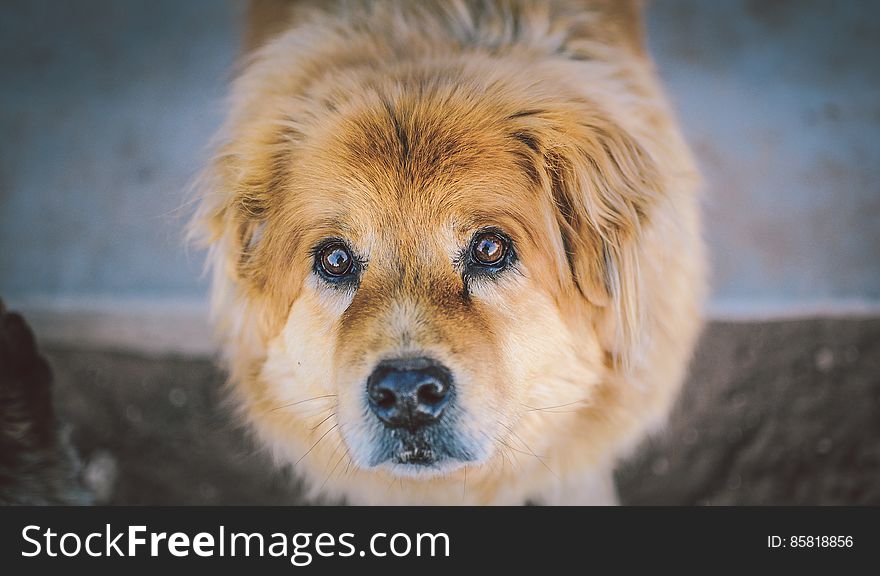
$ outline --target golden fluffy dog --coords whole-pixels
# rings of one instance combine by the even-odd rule
[[[230,115],[215,160],[204,178],[196,226],[210,246],[214,309],[235,394],[244,416],[280,462],[292,463],[314,496],[360,503],[491,504],[614,503],[612,472],[616,460],[663,420],[683,378],[699,327],[704,271],[694,165],[658,85],[643,42],[638,4],[618,1],[447,0],[435,2],[351,1],[254,3],[249,11],[248,58],[233,89]]]

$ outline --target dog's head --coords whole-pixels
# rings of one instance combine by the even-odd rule
[[[299,61],[279,76],[283,50],[267,49],[240,81],[228,137],[211,174],[199,221],[209,229],[215,257],[215,308],[224,333],[233,377],[251,421],[287,461],[316,461],[317,479],[341,473],[342,467],[419,479],[481,467],[504,455],[534,458],[565,436],[573,414],[605,402],[596,383],[635,364],[644,346],[639,269],[639,237],[663,191],[663,177],[648,151],[600,102],[570,85],[566,61],[541,69],[473,55],[422,66],[357,67],[343,74],[321,75]],[[548,412],[555,416],[537,421],[528,416]]]

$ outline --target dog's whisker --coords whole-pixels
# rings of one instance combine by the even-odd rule
[[[316,425],[313,427],[309,428],[309,431],[313,431],[317,429],[322,425],[329,419],[335,416],[336,412],[334,411],[332,412],[331,412]]]
[[[493,458],[484,465],[494,464],[497,468],[497,472],[500,476],[504,474],[504,463],[506,457],[503,446],[499,446],[498,452],[499,458]],[[486,439],[497,444],[501,444],[497,437],[493,437],[482,431],[480,431]],[[494,473],[496,470],[493,468],[490,470]]]
[[[339,437],[334,445],[330,454],[327,459],[328,463],[335,458],[339,451],[339,445],[342,439]],[[328,467],[329,465],[325,467],[325,472]]]
[[[463,482],[462,497],[462,501],[466,501],[467,491],[467,474],[468,470],[466,466],[463,471]]]
[[[334,398],[338,395],[335,394],[328,394],[305,399],[296,401],[279,406],[268,411],[271,413],[283,409],[288,408],[309,402],[323,399]]]
[[[484,434],[488,439],[493,440],[497,443],[501,445],[501,454],[505,456],[505,447],[512,451],[508,454],[511,456],[511,464],[513,467],[514,461],[513,459],[516,455],[512,452],[513,448],[505,440],[498,436],[496,436],[493,438],[484,433]],[[518,466],[519,464],[518,459],[516,462]]]
[[[517,432],[511,429],[511,432],[516,440],[518,440],[527,451],[533,456],[543,463],[547,455],[539,455],[534,452],[530,447],[521,437]],[[548,466],[544,464],[546,468]],[[553,472],[552,470],[549,471]]]
[[[526,456],[530,456],[530,454],[524,451],[518,449],[505,442],[504,443],[508,449],[513,463],[515,463],[518,470],[524,473],[525,469],[525,465],[520,461],[519,454],[522,454]]]
[[[353,474],[352,463],[353,465],[353,457],[352,459],[349,453],[349,459],[342,474],[341,475],[342,478],[348,478],[350,474]]]
[[[503,448],[502,452],[505,456],[505,463],[509,463],[511,468],[511,472],[517,473],[520,467],[519,462],[515,460],[513,452],[509,450],[509,446],[506,446],[507,450]]]
[[[344,446],[344,441],[341,436],[334,452],[339,449],[341,443],[343,446],[343,451],[332,468],[320,487],[320,491],[323,491],[327,483],[333,475],[336,470],[342,461],[347,455],[347,448]]]
[[[531,454],[537,458],[541,458],[534,453],[522,439],[510,426],[505,424],[502,422],[498,421],[498,424],[505,428],[509,433],[511,437],[512,437],[525,447]]]
[[[531,453],[517,448],[511,445],[500,439],[495,440],[502,444],[508,448],[512,451],[516,453],[527,455],[535,456],[535,455]]]
[[[540,407],[534,407],[524,403],[521,403],[521,405],[528,409],[523,412],[542,411],[550,411],[554,409],[566,407],[589,401],[588,397],[581,399],[566,403],[557,405]],[[565,412],[575,412],[574,410]]]
[[[323,433],[319,439],[310,447],[308,451],[304,454],[292,465],[294,469],[305,457],[309,455],[322,440],[332,431],[337,428],[338,424],[334,424],[333,426]]]
[[[502,422],[498,421],[499,424],[507,429],[512,435],[516,439],[524,446],[527,451],[523,453],[532,456],[540,462],[552,475],[558,479],[559,477],[555,471],[546,463],[544,457],[537,455],[519,435],[511,428]]]

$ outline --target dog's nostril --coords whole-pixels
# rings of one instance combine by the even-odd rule
[[[370,408],[386,426],[416,428],[429,424],[439,419],[450,400],[452,385],[451,375],[445,367],[430,359],[421,358],[384,361],[374,370],[366,383]]]
[[[370,394],[371,400],[378,406],[382,408],[390,408],[395,404],[396,398],[394,394],[391,390],[383,388],[375,388]]]
[[[423,383],[419,386],[417,394],[420,404],[435,405],[443,401],[447,395],[447,387],[442,383],[437,380],[432,379]]]

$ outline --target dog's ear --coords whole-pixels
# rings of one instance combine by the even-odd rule
[[[261,169],[259,162],[248,166],[238,153],[221,153],[215,159],[213,164],[203,176],[202,189],[199,210],[191,224],[191,234],[197,242],[214,250],[222,250],[223,268],[225,274],[238,281],[248,277],[250,271],[257,269],[254,262],[258,246],[263,239],[269,206],[269,198],[272,176],[267,176],[277,172],[271,165]]]
[[[653,206],[661,194],[661,179],[656,166],[646,150],[630,133],[601,113],[582,110],[561,123],[545,138],[541,153],[548,188],[556,209],[556,216],[571,276],[577,288],[588,301],[603,310],[606,347],[620,367],[630,368],[642,352],[647,340],[640,270],[641,264],[640,251],[641,239]]]
[[[619,46],[638,54],[645,54],[644,0],[574,0],[559,5],[573,11],[574,17],[569,21],[573,24],[569,27],[566,48],[569,54],[588,55],[596,44],[607,46]]]
[[[646,48],[644,16],[646,0],[604,0],[603,4],[609,19],[615,26],[615,31],[623,35],[636,51],[644,53]]]
[[[190,241],[200,247],[209,249],[206,264],[212,275],[211,305],[217,325],[217,331],[225,341],[253,347],[262,339],[256,335],[272,330],[284,317],[282,308],[289,299],[288,288],[299,284],[292,277],[298,267],[283,265],[291,261],[299,228],[295,226],[273,231],[269,224],[279,204],[278,197],[284,193],[291,168],[292,142],[298,136],[291,126],[271,125],[267,122],[259,130],[252,128],[228,137],[226,145],[220,148],[196,185],[198,209],[191,221],[189,231]],[[245,352],[238,352],[238,356],[245,357]]]

